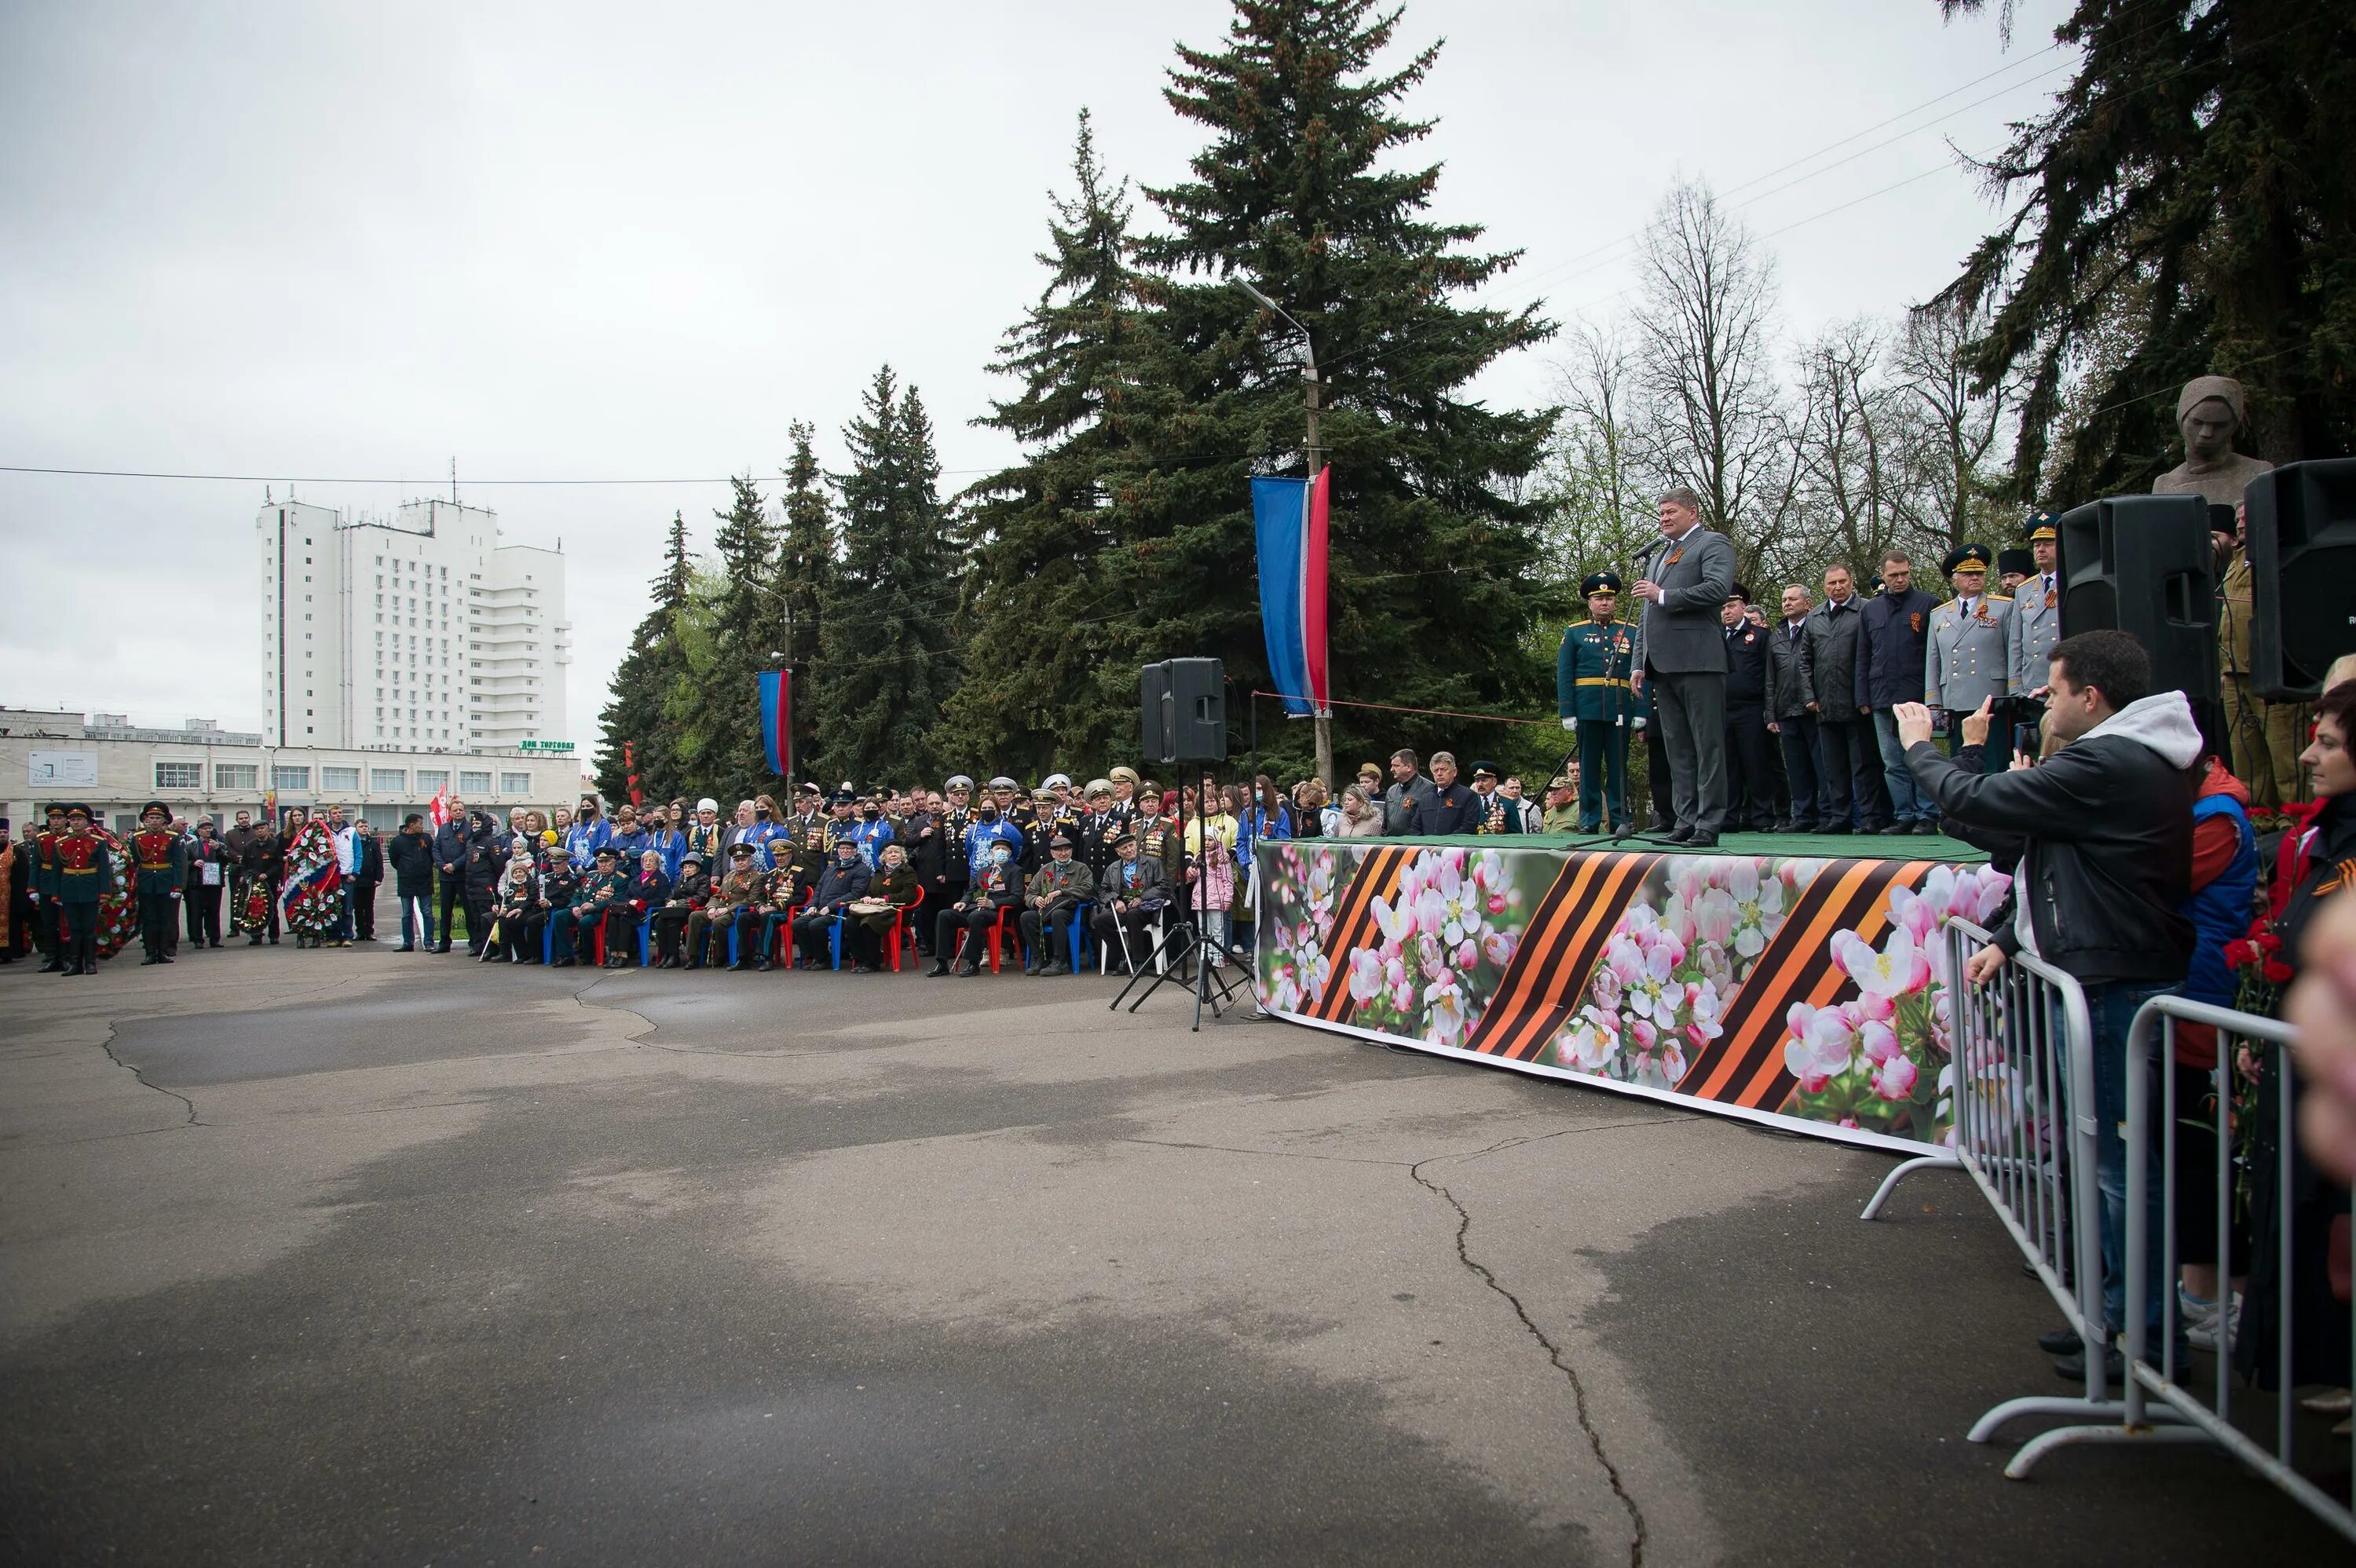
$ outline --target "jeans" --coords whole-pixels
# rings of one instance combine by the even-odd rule
[[[1895,717],[1889,708],[1877,708],[1871,715],[1886,784],[1896,820],[1901,824],[1937,819],[1938,811],[1922,792],[1908,770]]]
[[[432,895],[402,895],[398,900],[401,914],[401,942],[402,946],[432,946],[435,938]]]
[[[2145,1001],[2175,989],[2171,985],[2134,981],[2084,986],[2092,1034],[2097,1132],[2097,1184],[2102,1205],[2101,1242],[2104,1278],[2104,1312],[2106,1330],[2116,1331],[2125,1327],[2127,1147],[2125,1136],[2128,1086],[2126,1046],[2131,1021]],[[2169,1282],[2159,1279],[2163,1250],[2163,1189],[2160,1166],[2161,1135],[2157,1124],[2160,1090],[2156,1075],[2150,1083],[2154,1124],[2147,1152],[2147,1206],[2141,1222],[2145,1226],[2147,1265],[2147,1323],[2154,1334],[2154,1354]]]

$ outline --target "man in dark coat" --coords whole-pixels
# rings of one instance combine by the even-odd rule
[[[1936,832],[1937,814],[1907,767],[1892,709],[1899,704],[1923,701],[1928,630],[1939,600],[1912,584],[1912,562],[1902,551],[1891,550],[1881,560],[1882,592],[1865,603],[1859,614],[1853,688],[1858,708],[1870,716],[1894,820],[1884,831],[1890,834]]]
[[[1473,834],[1478,830],[1478,798],[1470,787],[1458,778],[1458,764],[1451,752],[1438,752],[1430,759],[1431,774],[1429,790],[1415,805],[1409,833],[1427,837]]]
[[[1835,563],[1823,573],[1826,598],[1807,618],[1800,648],[1801,680],[1817,725],[1820,780],[1827,818],[1818,828],[1826,833],[1879,832],[1890,818],[1871,720],[1858,703],[1857,655],[1863,602],[1856,592],[1852,574],[1846,565]]]
[[[1753,620],[1748,589],[1737,583],[1722,609],[1720,616],[1729,664],[1726,694],[1726,731],[1730,828],[1767,831],[1776,823],[1774,775],[1770,762],[1771,738],[1766,727],[1766,667],[1771,634]]]
[[[468,851],[468,831],[466,809],[460,800],[449,802],[449,816],[433,835],[434,858],[439,875],[439,913],[441,942],[436,951],[446,955],[451,949],[455,911],[464,901],[466,888],[466,872]]]
[[[397,951],[405,952],[434,947],[434,848],[424,834],[423,814],[410,812],[385,853],[395,884],[396,900],[401,911],[401,944]]]
[[[1805,586],[1793,583],[1783,590],[1780,598],[1781,617],[1768,627],[1766,677],[1767,731],[1777,739],[1790,788],[1787,816],[1776,824],[1776,831],[1815,832],[1823,811],[1815,760],[1818,754],[1815,719],[1801,673],[1801,656],[1811,600]]]

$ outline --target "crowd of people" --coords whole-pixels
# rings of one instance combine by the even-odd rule
[[[1083,931],[1119,970],[1145,962],[1173,902],[1184,902],[1221,955],[1249,945],[1248,862],[1258,839],[1414,832],[1539,831],[1558,821],[1569,780],[1557,779],[1546,810],[1484,763],[1466,787],[1448,753],[1435,755],[1429,778],[1411,752],[1393,758],[1388,789],[1373,763],[1334,801],[1312,780],[1281,792],[1273,780],[1167,789],[1124,766],[1081,787],[1059,773],[1025,790],[1008,778],[950,777],[940,791],[799,787],[788,810],[766,794],[739,802],[725,818],[715,800],[606,806],[594,793],[551,815],[519,807],[500,818],[453,800],[436,822],[417,812],[384,835],[341,805],[289,808],[271,825],[241,809],[224,833],[208,815],[188,823],[151,801],[127,837],[108,831],[84,805],[57,803],[14,844],[0,823],[0,879],[10,917],[0,961],[37,949],[50,971],[87,975],[137,936],[145,964],[172,964],[183,954],[234,942],[326,948],[374,941],[382,885],[391,881],[402,952],[465,953],[480,959],[603,964],[767,970],[781,963],[876,972],[911,948],[939,975],[972,975],[1012,946],[1028,974],[1069,972]]]

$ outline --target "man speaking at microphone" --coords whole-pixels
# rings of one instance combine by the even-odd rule
[[[1644,603],[1638,622],[1633,679],[1637,693],[1651,692],[1655,718],[1669,763],[1676,825],[1663,839],[1692,848],[1714,847],[1724,827],[1728,806],[1725,752],[1725,688],[1728,663],[1719,614],[1735,581],[1735,555],[1728,539],[1700,526],[1698,496],[1681,485],[1664,492],[1657,506],[1662,539],[1650,552],[1634,592]]]

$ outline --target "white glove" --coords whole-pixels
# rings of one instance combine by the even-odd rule
[[[1632,730],[1640,732],[1644,729],[1646,721],[1643,717],[1633,718],[1630,726]]]
[[[1572,717],[1566,717],[1561,720],[1561,726],[1565,731],[1576,733],[1578,720]]]

